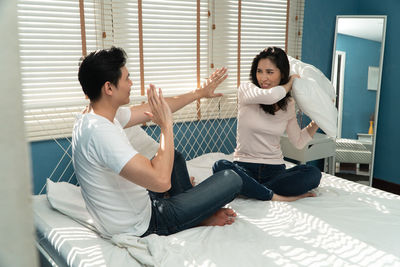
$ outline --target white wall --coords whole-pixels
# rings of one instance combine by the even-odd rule
[[[0,130],[0,179],[1,183],[0,190],[0,266],[37,266],[37,255],[34,243],[34,233],[31,198],[31,178],[28,145],[25,139],[19,70],[19,59],[17,37],[17,13],[15,0],[0,0],[0,93]]]

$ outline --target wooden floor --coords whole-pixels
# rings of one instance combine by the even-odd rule
[[[369,185],[369,165],[367,164],[342,163],[337,163],[336,165],[335,176],[336,176],[349,180],[363,184]]]
[[[370,174],[369,169],[369,165],[367,164],[339,163],[341,164],[336,164],[335,176],[337,176],[349,180],[362,184],[368,185],[370,184],[369,179]],[[400,184],[396,184],[391,182],[374,177],[372,183],[372,187],[380,189],[389,192],[400,195]]]

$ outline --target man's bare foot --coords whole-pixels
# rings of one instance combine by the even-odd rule
[[[200,225],[203,226],[218,226],[231,225],[235,220],[236,214],[232,209],[228,208],[221,208],[210,217],[203,221]]]
[[[316,194],[313,192],[307,192],[307,193],[297,196],[282,196],[274,193],[274,194],[271,200],[274,201],[282,201],[289,202],[296,201],[296,200],[308,197],[316,197]]]

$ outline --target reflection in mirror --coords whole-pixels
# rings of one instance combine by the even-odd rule
[[[332,82],[336,90],[336,106],[338,110],[338,126],[336,144],[336,175],[345,178],[371,185],[372,181],[374,152],[379,104],[380,84],[382,69],[385,36],[386,16],[337,16],[332,66]]]

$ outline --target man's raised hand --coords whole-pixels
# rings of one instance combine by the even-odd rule
[[[159,92],[157,95],[156,87],[152,84],[150,84],[150,86],[147,90],[148,101],[151,111],[152,112],[145,112],[146,115],[155,123],[161,127],[172,125],[172,116],[171,111],[169,106],[163,97],[161,88],[159,88]]]

